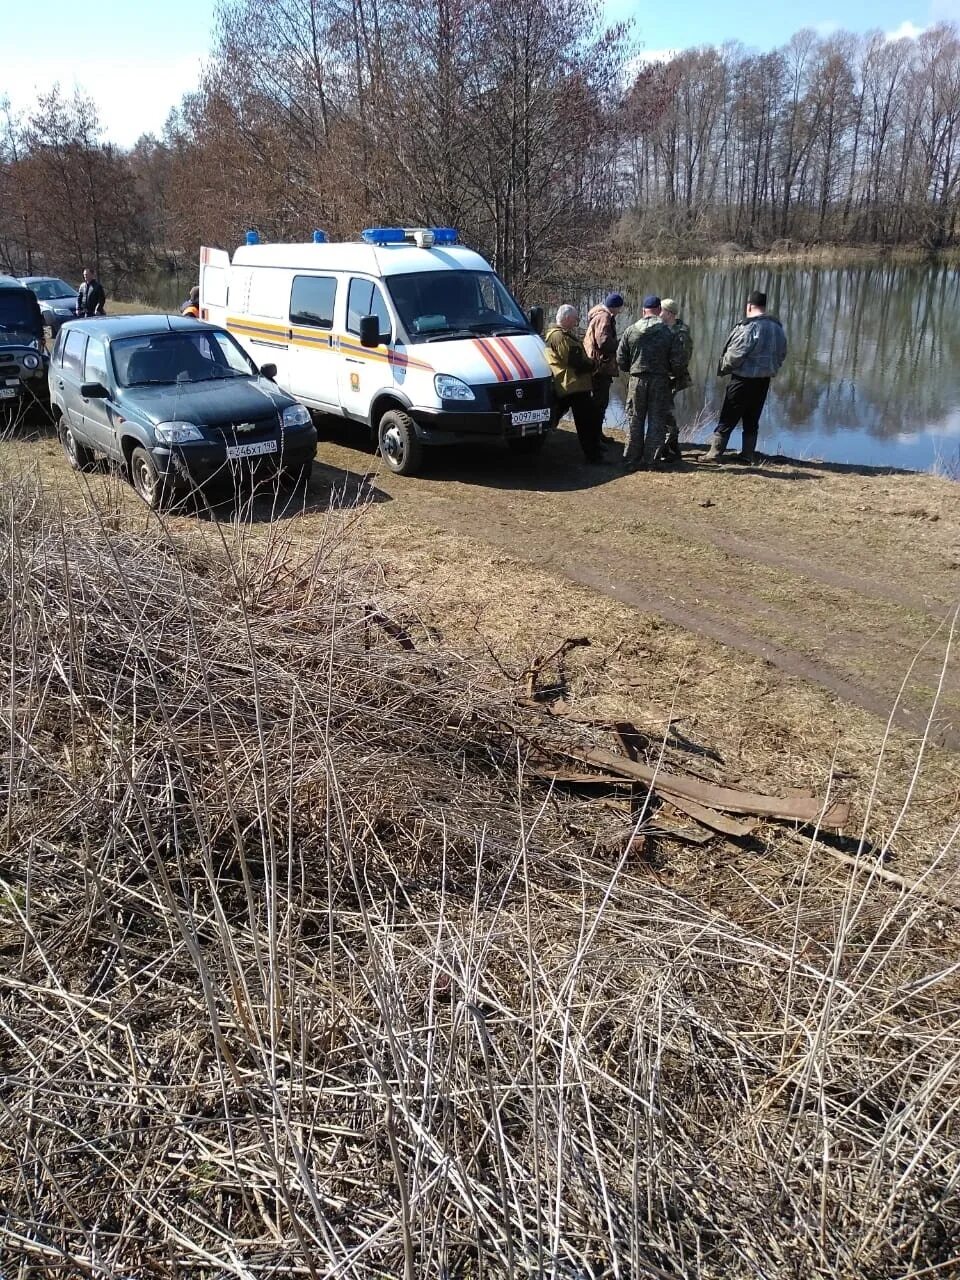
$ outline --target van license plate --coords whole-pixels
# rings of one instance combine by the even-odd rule
[[[277,453],[277,443],[274,439],[269,441],[255,442],[227,447],[227,457],[231,460],[247,457],[268,454]]]
[[[17,388],[5,388],[0,388],[0,399],[11,399],[17,396]]]
[[[515,412],[511,412],[511,425],[516,426],[538,423],[549,422],[551,410],[547,408],[545,409],[531,410]]]

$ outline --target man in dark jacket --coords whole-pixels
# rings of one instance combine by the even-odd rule
[[[77,303],[77,313],[79,317],[88,317],[105,314],[105,291],[92,270],[88,267],[83,270],[83,283],[78,290]]]
[[[710,463],[719,461],[725,451],[732,432],[742,420],[742,447],[739,460],[748,465],[754,465],[760,418],[772,378],[781,367],[787,352],[786,336],[778,318],[766,314],[767,295],[761,291],[753,291],[748,295],[745,319],[734,326],[727,338],[718,366],[718,375],[731,375],[717,425],[708,450],[699,461]]]
[[[604,302],[590,309],[583,343],[586,354],[596,364],[593,376],[593,404],[601,433],[602,432],[612,384],[619,372],[617,361],[618,338],[616,324],[616,318],[623,309],[624,300],[621,294],[614,291],[605,297]],[[605,439],[601,434],[601,442]]]
[[[686,372],[686,362],[682,344],[678,337],[661,319],[660,297],[649,295],[643,299],[643,317],[627,329],[619,345],[617,357],[619,369],[629,373],[629,386],[627,403],[629,436],[624,458],[627,472],[663,465],[668,416],[672,406],[671,380]]]

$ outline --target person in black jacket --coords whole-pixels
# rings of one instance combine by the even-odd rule
[[[105,314],[105,291],[92,270],[88,267],[83,270],[83,283],[78,290],[77,303],[77,313],[79,317],[88,317]]]

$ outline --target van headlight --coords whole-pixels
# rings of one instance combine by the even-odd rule
[[[458,378],[444,374],[436,374],[434,380],[434,384],[437,395],[442,399],[465,401],[475,400],[474,391],[464,382]]]
[[[158,444],[178,444],[195,441],[203,441],[203,435],[196,425],[188,422],[173,421],[156,425],[155,434]]]
[[[282,427],[287,428],[303,427],[311,424],[312,420],[309,410],[301,404],[295,404],[284,409],[282,415]]]
[[[40,364],[40,357],[32,352],[29,352],[23,356],[22,361],[24,368],[32,371],[37,369]]]

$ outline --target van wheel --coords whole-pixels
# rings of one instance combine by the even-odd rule
[[[510,452],[519,456],[539,455],[545,443],[546,433],[541,433],[537,435],[508,439],[507,444]]]
[[[85,472],[93,470],[96,465],[96,457],[93,451],[86,446],[78,442],[65,415],[61,419],[59,424],[61,444],[69,464],[76,471]]]
[[[132,486],[144,502],[153,510],[161,510],[167,505],[168,495],[168,486],[165,479],[161,477],[151,456],[147,450],[141,447],[136,447],[130,456],[129,469]]]
[[[415,475],[422,465],[423,449],[421,442],[417,436],[415,424],[408,414],[400,410],[390,410],[382,416],[379,426],[379,445],[382,458],[390,470],[399,475]]]

